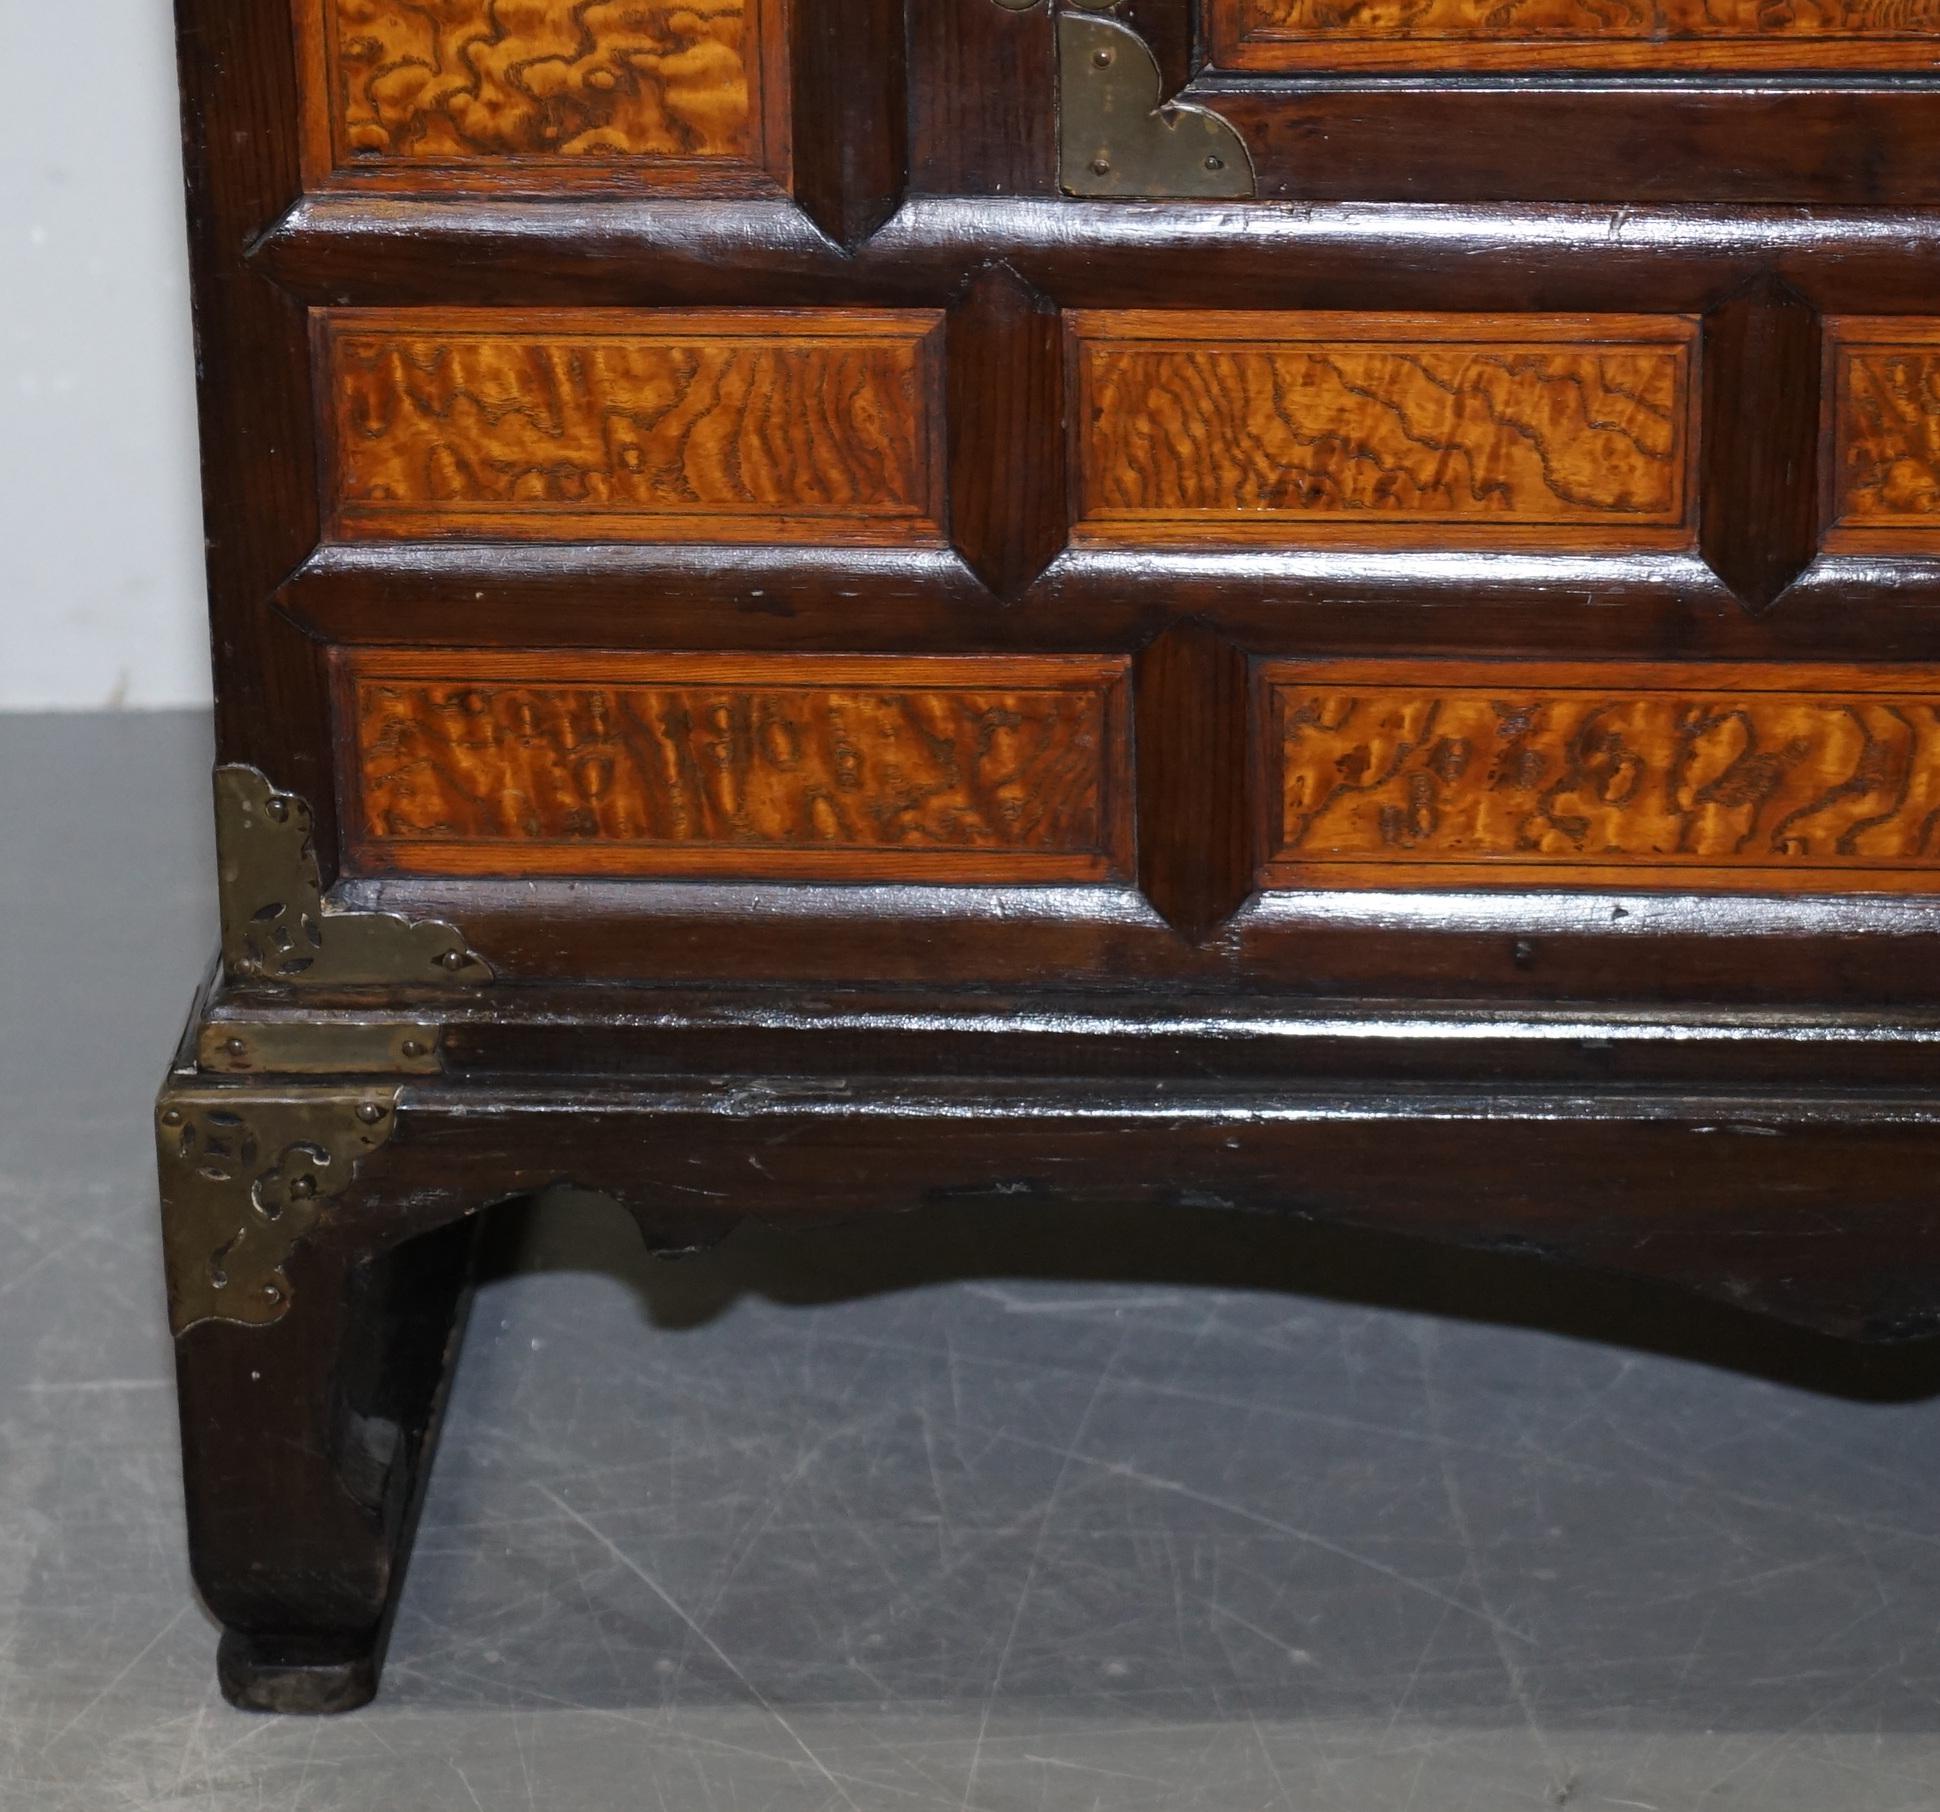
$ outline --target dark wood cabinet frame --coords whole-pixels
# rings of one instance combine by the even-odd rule
[[[158,1107],[197,1581],[225,1628],[223,1685],[238,1704],[320,1712],[373,1692],[484,1209],[567,1179],[617,1196],[658,1251],[702,1248],[746,1217],[831,1220],[1003,1192],[1291,1212],[1652,1278],[1858,1340],[1939,1333],[1940,913],[1919,896],[1768,897],[1610,888],[1260,892],[1253,698],[1260,662],[1295,658],[1940,664],[1940,568],[1927,559],[1825,551],[1819,461],[1825,319],[1931,311],[1940,278],[1940,90],[1920,79],[1583,76],[1279,79],[1204,70],[1192,12],[1174,0],[1126,6],[1174,88],[1233,122],[1254,154],[1260,201],[1075,200],[1059,192],[1053,7],[821,0],[794,29],[792,192],[760,195],[305,192],[291,17],[256,0],[180,0],[220,764],[264,778],[224,855],[225,944]],[[335,680],[343,649],[381,647],[863,655],[1088,654],[1129,665],[1136,872],[1105,884],[1025,887],[389,878],[345,870]],[[1682,552],[1073,547],[1061,311],[1126,308],[1666,312],[1698,320],[1701,509]],[[312,309],[892,306],[946,311],[948,547],[862,548],[330,542],[322,502]]]

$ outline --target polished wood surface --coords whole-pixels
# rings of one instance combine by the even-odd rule
[[[1667,885],[1759,891],[1940,890],[1940,672],[1684,666],[1629,668],[1287,662],[1268,665],[1265,738],[1273,784],[1268,874],[1277,882],[1313,885],[1413,885],[1431,868],[1452,884]]]
[[[1836,548],[1932,555],[1940,550],[1940,320],[1928,318],[1833,318],[1826,338],[1825,429],[1828,511],[1827,544]]]
[[[1931,69],[1940,48],[1940,9],[1927,0],[1899,6],[1888,0],[1813,0],[1777,6],[1744,0],[1535,0],[1392,0],[1211,0],[1216,63],[1227,68],[1291,74],[1330,69],[1413,70],[1451,74],[1466,70]]]
[[[1823,334],[1818,313],[1791,287],[1767,273],[1739,287],[1705,317],[1702,336],[1703,433],[1700,454],[1700,545],[1708,566],[1727,584],[1748,613],[1762,616],[1792,592],[1819,552],[1820,394]],[[1853,644],[1867,654],[1877,651],[1878,641],[1860,631]],[[1821,643],[1813,653],[1831,652]]]
[[[1457,71],[1462,80],[1395,81],[1383,70],[1296,83],[1273,78],[1217,91],[1219,109],[1248,141],[1263,199],[1287,203],[1614,204],[1626,211],[1642,207],[1793,206],[1904,208],[1940,205],[1940,114],[1924,86],[1892,71],[1870,79],[1857,72],[1751,75],[1730,70],[1650,83],[1584,75],[1524,81]],[[1924,48],[1912,61],[1916,69],[1932,62]]]
[[[1432,316],[1080,310],[1072,317],[1081,537],[1119,543],[1226,537],[1289,542],[1325,537],[1365,540],[1672,546],[1689,541],[1696,323],[1684,317]]]
[[[1150,46],[1167,94],[1221,113],[1246,145],[1258,199],[1075,201],[1062,188],[1057,7],[976,0],[698,0],[179,0],[220,756],[304,802],[305,869],[246,921],[298,939],[451,927],[468,980],[273,985],[241,964],[210,979],[168,1084],[185,1124],[248,1128],[356,1108],[367,1079],[328,1066],[401,1059],[386,1140],[293,1240],[275,1326],[201,1322],[178,1339],[191,1544],[233,1700],[279,1710],[344,1709],[374,1690],[481,1208],[572,1177],[627,1203],[657,1251],[692,1251],[744,1214],[832,1217],[978,1198],[1272,1209],[1591,1265],[1878,1342],[1940,1330],[1931,1180],[1940,1143],[1940,595],[1926,401],[1940,296],[1940,126],[1926,12],[1618,4],[1120,0],[1113,17]],[[181,1162],[166,1167],[170,1268],[206,1274],[227,1234]]]
[[[952,308],[948,345],[948,422],[952,543],[969,567],[999,597],[1015,597],[1050,566],[1069,540],[1070,511],[1063,427],[1066,391],[1061,310],[1005,267],[996,266],[977,273]]]
[[[303,56],[307,150],[313,178],[400,189],[430,183],[573,186],[623,168],[633,183],[665,188],[725,188],[760,170],[785,180],[789,159],[784,21],[778,0],[440,0],[293,0]]]
[[[1124,869],[1127,848],[1128,752],[1124,663],[1071,659],[910,660],[420,655],[369,652],[348,662],[344,698],[353,733],[351,843],[360,866],[406,872],[803,876],[866,880],[1098,880]]]
[[[569,535],[616,539],[933,541],[940,538],[940,314],[929,312],[510,313],[480,310],[429,314],[350,310],[319,315],[318,356],[330,402],[330,475],[338,533],[348,539],[450,535],[543,540]]]
[[[1249,664],[1243,652],[1203,622],[1173,625],[1139,652],[1135,670],[1138,796],[1137,831],[1139,885],[1145,900],[1177,933],[1194,944],[1205,944],[1241,909],[1255,887],[1254,837],[1246,755],[1249,720]]]

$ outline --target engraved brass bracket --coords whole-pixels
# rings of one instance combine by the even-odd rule
[[[207,1320],[262,1328],[280,1320],[291,1308],[291,1287],[283,1268],[302,1239],[314,1229],[327,1203],[348,1191],[360,1162],[392,1136],[401,1096],[395,1087],[361,1087],[267,1095],[226,1090],[166,1090],[157,1106],[157,1123],[171,1322],[177,1336]]]
[[[1139,33],[1116,19],[1065,10],[1058,18],[1061,186],[1066,194],[1084,198],[1247,199],[1257,196],[1257,175],[1246,144],[1232,124],[1202,105],[1166,101],[1159,63]]]
[[[454,926],[440,921],[412,921],[387,913],[332,911],[323,897],[309,805],[294,795],[278,791],[261,771],[245,766],[226,766],[216,770],[217,832],[224,965],[233,979],[310,987],[361,985],[478,985],[491,981],[491,970]]]

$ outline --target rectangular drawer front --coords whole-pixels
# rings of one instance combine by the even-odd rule
[[[728,186],[757,171],[785,178],[788,156],[782,10],[776,0],[440,0],[434,7],[389,0],[292,0],[302,56],[306,154],[310,177],[379,186],[521,181],[552,186],[621,169],[634,187]]]
[[[1428,886],[1473,883],[1669,887],[1783,892],[1940,890],[1940,672],[1686,666],[1610,667],[1352,662],[1271,662],[1262,675],[1266,873],[1274,885]]]
[[[1829,550],[1931,556],[1940,552],[1940,323],[1930,318],[1852,317],[1832,319],[1827,325],[1824,441],[1828,466],[1823,487],[1827,499],[1825,544]]]
[[[345,817],[354,861],[367,872],[676,875],[945,882],[1099,880],[1126,873],[1131,855],[1126,663],[1088,658],[421,654],[372,650],[349,655],[339,677],[350,787]]]
[[[1921,0],[1910,8],[1879,0],[1816,0],[1779,9],[1750,0],[1619,0],[1612,5],[1573,0],[1375,0],[1344,6],[1332,0],[1212,0],[1217,62],[1224,67],[1293,73],[1328,68],[1439,71],[1552,68],[1654,70],[1703,69],[1861,69],[1930,68],[1940,47],[1940,11]]]
[[[327,488],[340,540],[417,538],[912,542],[940,541],[940,314],[929,311],[692,312],[319,310],[315,337],[328,434]]]
[[[1080,538],[1114,544],[1214,541],[1635,548],[1689,545],[1696,437],[1695,322],[1677,316],[1433,316],[1082,311],[1073,316]]]

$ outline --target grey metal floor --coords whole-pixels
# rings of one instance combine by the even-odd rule
[[[203,730],[190,718],[0,718],[0,1723],[0,1806],[11,1812],[690,1809],[877,1812],[1086,1809],[1510,1812],[1515,1808],[1883,1812],[1940,1805],[1938,1367],[1930,1355],[1881,1364],[1652,1294],[1263,1225],[1198,1222],[1185,1274],[1167,1229],[1136,1216],[1038,1224],[1036,1210],[870,1226],[854,1238],[753,1236],[691,1266],[652,1267],[611,1210],[557,1201],[511,1230],[521,1254],[482,1294],[379,1706],[337,1723],[244,1718],[214,1694],[212,1631],[186,1583],[145,1110],[209,939]]]

